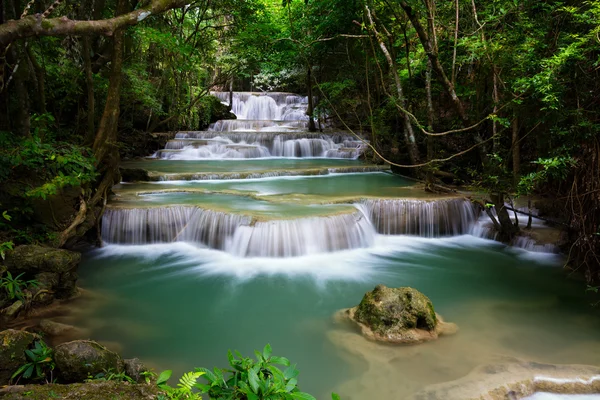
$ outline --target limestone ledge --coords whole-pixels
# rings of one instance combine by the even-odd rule
[[[521,399],[539,392],[545,392],[559,394],[595,394],[600,393],[600,367],[584,365],[564,365],[546,364],[515,359],[510,359],[503,363],[486,365],[475,368],[470,374],[458,380],[430,386],[412,396],[409,400],[492,400]]]

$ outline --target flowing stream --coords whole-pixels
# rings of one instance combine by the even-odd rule
[[[276,355],[286,356],[299,365],[301,389],[325,400],[333,390],[346,399],[404,399],[430,385],[459,379],[481,364],[500,362],[508,357],[551,363],[600,364],[599,326],[581,282],[568,279],[561,269],[561,257],[525,242],[521,248],[510,248],[488,239],[481,214],[469,201],[459,197],[435,197],[379,166],[367,165],[357,160],[365,144],[345,132],[307,133],[306,98],[286,93],[261,94],[234,93],[232,109],[239,119],[218,122],[205,132],[181,132],[151,159],[126,162],[123,167],[148,170],[148,180],[119,184],[102,220],[103,247],[87,254],[81,268],[81,285],[95,294],[77,321],[92,337],[118,348],[126,356],[137,356],[158,370],[169,368],[180,374],[197,366],[225,366],[227,349],[236,349],[248,355],[270,342]],[[380,283],[393,287],[412,286],[430,297],[440,315],[459,326],[459,334],[418,346],[385,346],[366,341],[355,331],[332,320],[335,311],[358,304],[364,293]],[[215,93],[225,103],[229,93]]]

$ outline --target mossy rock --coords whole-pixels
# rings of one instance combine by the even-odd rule
[[[116,373],[122,372],[124,368],[124,363],[120,356],[94,341],[84,340],[76,340],[55,346],[55,362],[61,379],[66,382],[82,382],[90,376],[96,376],[96,375],[110,370]]]
[[[122,181],[127,182],[140,182],[140,181],[144,182],[150,180],[149,174],[147,170],[140,168],[120,168],[120,172],[122,179]]]
[[[25,351],[31,347],[35,341],[40,339],[40,336],[29,332],[10,329],[0,332],[0,386],[8,384],[13,373],[21,366],[26,363]]]
[[[432,303],[428,297],[415,289],[409,287],[389,288],[383,285],[378,285],[373,291],[367,292],[358,306],[344,311],[347,317],[358,324],[364,336],[373,340],[394,343],[418,343],[430,340],[437,339],[439,335],[455,333],[457,329],[455,325],[443,321],[440,316],[436,314]]]
[[[40,246],[36,245],[23,245],[17,247],[12,251],[7,254],[5,262],[10,271],[18,273],[24,272],[32,274],[43,272],[65,273],[76,269],[81,259],[81,254],[79,253],[66,250]]]
[[[126,382],[108,381],[101,381],[97,382],[81,383],[63,385],[59,384],[32,385],[20,386],[11,386],[0,389],[0,399],[5,400],[15,400],[20,399],[43,400],[55,399],[72,400],[140,400],[152,400],[157,398],[161,391],[156,385],[140,384],[130,384]]]

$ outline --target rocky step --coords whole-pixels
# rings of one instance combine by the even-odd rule
[[[140,168],[121,168],[120,170],[123,182],[148,182],[171,181],[210,180],[252,179],[272,177],[295,176],[312,176],[334,174],[371,172],[387,171],[391,168],[386,165],[365,165],[361,166],[335,167],[314,168],[286,170],[266,170],[235,172],[197,172],[175,173],[163,173],[151,171]]]

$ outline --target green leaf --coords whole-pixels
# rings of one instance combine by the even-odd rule
[[[272,353],[272,349],[270,344],[268,344],[264,347],[263,352],[263,354],[262,355],[265,360],[267,360],[271,357]]]
[[[291,393],[292,398],[296,400],[316,400],[316,398],[311,395],[307,393],[301,392],[293,392],[295,393]]]
[[[332,393],[332,400],[341,400],[340,396],[338,394],[334,393]]]
[[[276,364],[286,366],[286,367],[290,365],[290,361],[286,358],[284,357],[280,357],[275,356],[271,357],[270,361],[272,364]]]
[[[248,373],[248,381],[254,393],[258,393],[259,387],[259,380],[257,372],[258,368],[259,367],[255,366],[249,370]]]
[[[157,385],[159,386],[165,384],[170,378],[172,374],[172,370],[166,370],[162,372],[161,372],[157,380]]]
[[[285,379],[288,380],[294,378],[295,378],[299,375],[299,371],[296,369],[296,365],[291,365],[283,372]]]

